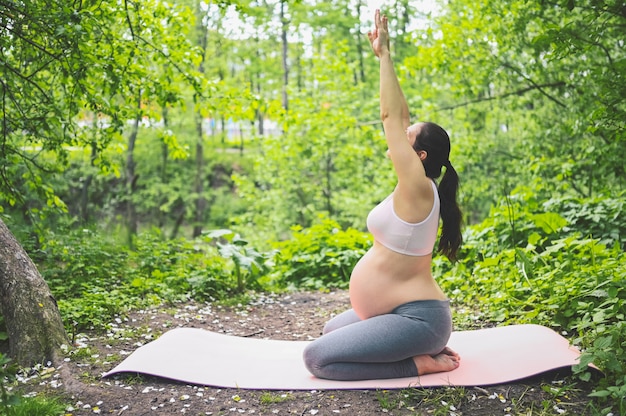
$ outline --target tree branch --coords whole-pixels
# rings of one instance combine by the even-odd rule
[[[436,112],[450,110],[482,102],[497,100],[505,98],[514,95],[521,95],[525,93],[536,89],[541,91],[542,88],[549,88],[558,87],[566,85],[566,83],[562,81],[557,81],[557,82],[542,84],[540,85],[536,84],[517,90],[499,95],[478,98],[457,104],[449,106],[439,107],[433,111]],[[560,105],[565,107],[565,105],[557,102]]]
[[[542,85],[536,84],[533,80],[524,75],[520,70],[505,62],[501,62],[503,66],[510,69],[526,80],[528,82],[536,89],[546,97],[560,106],[564,108],[568,108],[565,104],[561,102],[544,91],[543,92]],[[549,87],[554,85],[548,84]]]
[[[8,87],[4,81],[0,78],[0,84],[2,87],[2,99],[1,103],[2,109],[2,142],[0,147],[1,150],[0,154],[3,155],[5,154],[5,148],[7,140],[8,132],[6,112],[6,91]]]
[[[1,28],[6,30],[19,39],[29,44],[38,50],[47,55],[57,60],[59,59],[59,56],[54,54],[50,52],[43,46],[38,43],[31,40],[25,37],[20,33],[16,31],[11,29],[7,25],[2,25]]]
[[[126,18],[128,25],[129,29],[131,33],[132,38],[135,38],[135,35],[133,30],[132,23],[129,12],[128,8],[128,4],[127,0],[124,0],[124,3]]]
[[[145,44],[165,58],[168,64],[170,64],[189,82],[190,82],[195,90],[200,92],[200,96],[204,97],[201,91],[200,86],[195,78],[191,76],[180,67],[177,62],[171,59],[171,56],[168,55],[160,49],[153,45],[152,43],[140,36],[137,36],[137,39],[141,40]]]
[[[51,39],[55,39],[55,31],[53,27],[46,23],[50,22],[48,15],[44,16],[39,16],[32,14],[28,14],[26,8],[19,8],[16,1],[11,2],[3,2],[3,6],[14,13],[13,15],[9,12],[2,13],[15,23],[19,23],[21,21],[26,20],[30,29],[36,33],[40,32],[48,35]],[[17,25],[17,29],[11,32],[14,33],[20,32],[19,25]],[[20,16],[19,20],[16,16]]]
[[[10,72],[14,73],[17,77],[25,81],[33,86],[38,90],[39,90],[48,102],[51,102],[51,100],[47,93],[43,89],[42,87],[28,77],[27,77],[21,73],[21,72],[16,69],[12,67],[5,61],[0,61],[0,66],[7,68]]]

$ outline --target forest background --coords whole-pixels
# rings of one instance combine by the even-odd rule
[[[0,0],[0,201],[0,219],[33,260],[57,301],[65,330],[71,336],[85,329],[102,330],[117,315],[144,305],[185,300],[241,300],[251,290],[347,288],[350,269],[371,244],[364,220],[370,208],[392,191],[395,179],[388,159],[378,109],[378,64],[364,35],[372,26],[372,8],[361,0],[315,1],[247,1],[143,0],[110,2]],[[390,19],[393,58],[414,120],[433,120],[448,129],[453,143],[451,159],[461,178],[460,200],[466,225],[460,262],[453,264],[438,256],[434,263],[439,282],[457,307],[455,320],[460,328],[468,322],[544,324],[563,332],[585,352],[576,377],[591,380],[586,364],[592,361],[604,371],[591,396],[600,413],[625,412],[626,379],[625,268],[626,228],[626,103],[626,7],[621,1],[519,0],[426,2],[398,0],[379,4]],[[8,327],[13,308],[3,290],[2,311]],[[11,352],[19,363],[34,360]],[[4,338],[19,338],[8,328]]]

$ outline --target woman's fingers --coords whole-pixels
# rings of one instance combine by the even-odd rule
[[[375,31],[368,31],[367,33],[368,39],[372,42],[378,37],[377,34],[377,30],[373,30]]]
[[[368,38],[373,49],[376,55],[380,56],[381,49],[382,45],[386,45],[388,47],[389,43],[388,34],[388,20],[386,15],[381,15],[380,9],[376,9],[375,14],[374,23],[375,21],[375,28],[367,33]]]
[[[375,14],[375,20],[374,18],[375,24],[376,32],[378,32],[378,29],[381,28],[386,31],[388,30],[388,19],[386,15],[381,16],[380,11],[379,9],[376,9]]]
[[[388,27],[388,19],[386,15],[380,15],[380,10],[377,9],[376,14],[375,20],[376,22],[376,28],[382,27],[386,31]]]

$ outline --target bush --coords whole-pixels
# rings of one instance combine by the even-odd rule
[[[578,231],[584,235],[597,239],[608,246],[618,243],[622,249],[626,251],[626,192],[620,195],[614,196],[605,195],[600,197],[590,198],[579,198],[565,197],[552,199],[543,204],[546,210],[560,213],[567,222],[567,229],[573,232]]]
[[[600,202],[580,200],[578,209],[570,207],[565,213],[544,211],[546,207],[561,206],[553,200],[540,204],[529,194],[517,194],[493,209],[487,220],[466,230],[461,261],[452,267],[438,260],[435,264],[443,275],[439,281],[459,307],[457,320],[462,320],[461,311],[466,310],[473,315],[479,313],[484,320],[503,323],[533,323],[546,325],[571,334],[571,340],[583,350],[581,364],[576,369],[583,379],[590,379],[586,364],[592,362],[602,369],[603,377],[592,396],[611,401],[615,406],[623,407],[626,390],[626,364],[624,360],[626,344],[626,329],[624,323],[626,312],[626,257],[621,246],[621,219],[613,226],[614,212],[600,211],[609,216],[599,221],[605,224],[581,233],[585,223],[579,219],[588,216]],[[616,213],[625,205],[619,201],[612,201],[603,205],[617,207]],[[587,214],[574,216],[573,211]]]
[[[44,243],[40,251],[34,253],[33,258],[41,274],[49,285],[55,297],[64,299],[78,297],[85,291],[95,286],[104,288],[115,287],[121,284],[128,270],[127,267],[128,253],[127,249],[110,241],[90,229],[67,231],[67,234],[59,234],[49,231],[44,239]]]
[[[214,230],[205,234],[204,237],[208,242],[215,242],[221,257],[228,260],[232,266],[232,275],[235,279],[236,293],[241,294],[246,290],[263,290],[262,278],[270,271],[271,263],[272,253],[261,253],[254,248],[249,246],[249,243],[238,234],[228,229]]]
[[[57,299],[66,327],[71,334],[86,329],[97,330],[107,328],[114,318],[132,309],[165,302],[175,302],[190,299],[205,301],[226,299],[247,289],[263,289],[258,280],[267,269],[263,267],[258,270],[251,267],[250,259],[264,263],[266,256],[249,247],[244,247],[247,243],[238,236],[233,244],[214,244],[211,238],[205,236],[195,240],[177,239],[165,240],[157,229],[135,237],[135,252],[87,229],[59,235],[50,232],[42,251],[35,258],[39,269]]]
[[[130,256],[129,275],[133,293],[143,296],[154,296],[160,299],[172,302],[190,297],[201,301],[221,298],[228,295],[233,289],[232,269],[225,259],[221,257],[216,249],[200,239],[196,240],[189,240],[182,238],[169,240],[163,239],[158,231],[137,236],[135,243],[136,249]]]
[[[338,223],[329,219],[321,218],[320,222],[307,229],[303,229],[298,226],[292,228],[293,234],[292,239],[275,245],[279,252],[276,259],[275,277],[277,282],[283,285],[290,285],[300,288],[314,289],[327,288],[347,288],[352,270],[358,261],[371,245],[371,238],[368,234],[352,229],[342,230]]]
[[[91,290],[83,292],[80,297],[68,299],[60,299],[57,301],[65,326],[68,330],[73,341],[78,332],[85,330],[96,330],[107,329],[113,321],[115,317],[123,315],[131,309],[139,306],[145,304],[140,298],[134,298],[124,291],[124,286],[117,289],[94,287]]]

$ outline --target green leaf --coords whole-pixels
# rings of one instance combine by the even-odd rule
[[[540,214],[533,214],[531,217],[536,225],[548,234],[556,233],[557,232],[567,225],[567,221],[563,217],[556,213],[542,213]]]
[[[611,396],[611,392],[608,390],[597,390],[592,392],[588,395],[591,397],[605,398]]]

